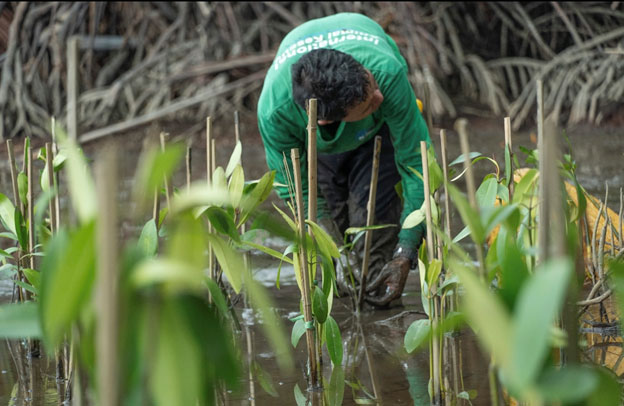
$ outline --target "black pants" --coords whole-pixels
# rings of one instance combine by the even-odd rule
[[[318,154],[318,183],[320,191],[325,198],[332,217],[343,235],[348,227],[366,226],[367,213],[374,148],[374,138],[355,150],[336,154]],[[401,180],[395,164],[393,147],[388,127],[384,124],[379,132],[382,137],[376,199],[374,224],[393,224],[393,227],[373,231],[370,260],[369,274],[373,275],[383,267],[392,257],[393,251],[398,241],[399,224],[402,205],[394,186]],[[356,244],[356,252],[361,261],[363,256],[364,238],[360,238]]]

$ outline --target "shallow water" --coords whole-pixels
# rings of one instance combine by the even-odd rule
[[[351,383],[358,382],[371,394],[376,392],[384,405],[428,405],[429,354],[427,350],[408,355],[403,349],[403,338],[411,321],[424,317],[420,300],[417,273],[412,271],[400,305],[384,310],[365,309],[358,321],[351,310],[347,299],[335,300],[332,314],[339,323],[343,338],[345,380]],[[624,161],[624,130],[579,127],[567,130],[578,168],[577,174],[580,182],[591,193],[604,199],[605,181],[610,187],[609,206],[616,210],[619,203],[619,190],[624,184],[622,165]],[[303,339],[294,351],[297,370],[292,374],[287,374],[277,368],[272,351],[252,314],[239,307],[238,312],[244,322],[240,338],[242,352],[247,350],[247,333],[252,337],[252,356],[271,377],[279,398],[273,397],[263,390],[257,377],[250,381],[245,368],[238,391],[224,394],[224,403],[228,405],[296,405],[293,392],[296,384],[303,390],[306,386],[303,372],[307,355]],[[0,346],[0,404],[37,406],[59,404],[53,361],[36,358],[15,362],[15,342],[9,352],[9,342],[1,341]],[[291,267],[283,267],[281,275],[281,290],[276,288],[274,282],[277,263],[264,255],[256,254],[252,258],[255,275],[270,291],[288,332],[293,324],[287,319],[298,311],[299,294]],[[477,390],[477,397],[472,402],[473,406],[490,404],[487,374],[488,359],[484,359],[473,335],[464,330],[458,337],[452,338],[460,349],[463,383],[461,390]],[[470,138],[471,149],[503,161],[503,120],[475,120]],[[116,137],[125,141],[120,165],[123,180],[120,184],[119,200],[127,203],[143,135],[138,133]],[[243,165],[248,179],[260,177],[266,170],[263,149],[256,131],[251,131],[243,140]],[[196,136],[193,154],[193,179],[205,177],[205,150]],[[530,132],[514,133],[514,150],[522,165],[524,156],[517,147],[536,148]],[[226,165],[233,145],[232,137],[217,138],[219,149],[227,152],[217,156],[218,165]],[[344,391],[344,405],[356,405],[356,399],[367,398],[365,391],[353,389],[347,385]],[[11,197],[6,161],[0,159],[0,191]],[[123,238],[136,235],[142,220],[122,222]],[[15,393],[19,367],[25,364],[33,364],[28,373],[20,370],[25,386],[35,390]],[[450,162],[460,154],[459,144],[454,134],[448,132]],[[475,166],[477,183],[494,168],[483,161]],[[0,280],[0,303],[10,300],[11,284]],[[85,146],[86,154],[92,159],[102,143],[91,143]],[[328,382],[331,372],[329,357],[324,355],[323,375]],[[184,185],[184,170],[179,170],[174,177],[174,185]],[[455,234],[462,228],[457,215],[452,217],[452,229]],[[440,151],[438,133],[434,131],[432,137],[436,150]],[[169,128],[170,133],[176,135],[175,128]],[[16,150],[19,165],[21,152]],[[271,241],[278,248],[280,241]],[[272,198],[267,205],[276,200]]]

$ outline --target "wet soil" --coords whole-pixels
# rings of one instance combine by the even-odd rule
[[[385,405],[428,405],[429,354],[427,350],[408,355],[403,348],[403,337],[411,322],[424,316],[420,299],[417,273],[412,270],[401,302],[390,309],[379,310],[367,309],[358,320],[354,315],[347,299],[335,300],[333,315],[340,325],[343,336],[345,379],[351,383],[359,381],[371,395],[376,389]],[[577,164],[577,175],[580,182],[590,193],[604,198],[606,184],[609,188],[609,206],[617,211],[619,204],[619,191],[624,185],[624,127],[606,127],[578,126],[565,130]],[[239,391],[225,394],[226,405],[295,405],[293,391],[296,383],[303,390],[306,386],[303,371],[306,354],[303,341],[294,351],[298,369],[295,374],[287,375],[277,368],[272,352],[252,315],[239,307],[238,312],[252,335],[253,357],[272,378],[278,397],[273,397],[263,390],[257,379],[250,382],[245,372]],[[122,238],[135,237],[146,218],[131,217],[133,207],[129,204],[133,178],[142,146],[151,131],[145,126],[134,131],[85,144],[84,149],[88,158],[94,158],[107,142],[117,142],[121,145],[119,199],[127,215],[122,224]],[[17,396],[13,393],[18,375],[15,362],[6,342],[0,342],[0,404],[41,406],[58,403],[53,364],[46,360],[28,359],[36,370],[35,391]],[[298,311],[299,294],[291,270],[282,269],[281,289],[276,288],[274,282],[277,264],[262,254],[254,254],[252,261],[256,277],[268,287],[289,332],[292,324],[287,318]],[[477,390],[477,396],[472,405],[488,405],[487,364],[473,336],[465,330],[454,339],[461,350],[462,362],[463,390]],[[469,121],[471,150],[480,152],[503,163],[503,118],[472,117]],[[246,179],[257,179],[267,171],[262,144],[254,120],[242,123],[243,161]],[[201,127],[172,122],[160,125],[175,138],[182,138],[190,142],[192,147],[192,176],[194,180],[205,179],[206,152]],[[225,166],[234,147],[233,122],[213,123],[213,131],[217,144],[217,165]],[[514,151],[522,165],[526,159],[519,146],[536,149],[535,129],[528,129],[513,134]],[[0,192],[12,197],[7,160],[0,160]],[[447,133],[449,162],[461,154],[458,139],[452,130]],[[346,385],[344,405],[355,405],[355,398],[366,398],[366,393]],[[477,183],[496,168],[482,160],[475,166]],[[0,302],[10,301],[10,281],[0,281]],[[174,176],[173,184],[181,188],[187,180],[183,165]],[[455,234],[462,228],[457,215],[452,215],[452,230]],[[18,168],[22,163],[21,142],[15,145]],[[325,378],[329,380],[331,369],[328,355],[323,368]],[[439,155],[439,131],[433,130],[432,139]],[[240,338],[243,351],[247,348],[245,328]],[[265,204],[279,203],[274,193]],[[37,161],[34,172],[42,169],[44,163]],[[6,147],[1,145],[0,156],[6,157]],[[42,140],[32,140],[35,147],[41,146]],[[368,367],[366,348],[373,368]],[[443,127],[452,128],[452,122],[446,122]],[[66,208],[68,202],[63,198],[61,205]]]

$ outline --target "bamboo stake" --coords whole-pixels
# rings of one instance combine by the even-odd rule
[[[308,163],[308,220],[315,222],[317,221],[317,138],[317,99],[310,99],[308,102],[308,151],[307,159]]]
[[[187,190],[190,190],[192,174],[191,161],[191,147],[187,145],[186,152],[186,157],[185,161],[186,165],[186,176]]]
[[[431,198],[429,180],[428,158],[427,153],[427,145],[425,141],[421,141],[420,144],[423,177],[425,210],[427,230],[426,229],[427,237],[426,235],[427,241],[426,242],[429,260],[434,259],[434,247],[435,245],[433,235],[433,226],[431,208]]]
[[[300,261],[302,280],[302,291],[304,303],[304,318],[306,325],[306,339],[308,351],[308,358],[310,371],[310,384],[312,388],[317,387],[318,379],[315,351],[314,322],[312,318],[311,304],[309,295],[310,293],[310,285],[307,261],[305,224],[301,175],[299,151],[296,149],[291,149],[291,158],[293,165],[297,207],[297,214],[299,226],[300,248]]]
[[[382,140],[380,135],[375,136],[373,162],[370,185],[369,188],[369,198],[367,206],[367,221],[366,226],[369,227],[373,225],[375,220],[375,211],[377,187],[381,145]],[[365,238],[364,255],[362,266],[362,271],[360,288],[358,300],[358,309],[361,309],[364,301],[365,290],[370,258],[370,249],[372,242],[372,230],[366,230]]]
[[[207,117],[206,120],[206,174],[207,172],[206,180],[209,188],[212,184],[213,166],[212,159],[213,161],[212,148],[212,124],[211,117]],[[215,278],[215,263],[214,252],[210,243],[208,246],[208,259],[209,277],[214,280]],[[209,223],[208,227],[208,231],[211,232],[213,231],[212,224]]]
[[[169,210],[171,207],[171,199],[170,192],[169,181],[165,175],[164,180],[165,191],[167,207]],[[160,135],[160,139],[161,149],[164,153],[165,150],[166,144],[166,139],[168,135],[167,133],[161,131]]]
[[[426,242],[429,260],[433,260],[435,253],[434,249],[435,245],[433,234],[433,225],[431,207],[431,195],[429,183],[429,172],[428,165],[427,144],[425,141],[420,141],[420,147],[422,166],[424,192],[424,196],[426,223]],[[433,297],[433,312],[431,321],[433,334],[431,351],[432,357],[432,367],[433,395],[434,404],[439,404],[440,400],[440,347],[437,335],[437,319],[439,311],[436,297]],[[432,292],[436,291],[437,282],[434,282],[434,285],[429,287]]]
[[[51,143],[45,143],[46,155],[46,166],[48,173],[48,186],[50,190],[55,191],[54,173],[54,169],[53,162],[54,154]],[[55,199],[51,198],[49,202],[50,224],[50,228],[52,235],[58,230],[58,226],[56,220],[56,216]]]
[[[78,74],[78,52],[78,39],[75,35],[69,38],[67,46],[67,118],[68,134],[70,139],[77,141],[78,127],[78,95],[79,91]]]
[[[240,142],[240,126],[239,113],[240,112],[236,111],[234,113],[234,121],[235,135],[235,139],[236,143]]]
[[[13,143],[11,139],[8,139],[6,142],[9,162],[11,176],[13,195],[14,195],[15,207],[19,209],[23,216],[24,210],[23,204],[21,201],[19,194],[17,175],[14,152]]]
[[[458,119],[456,124],[459,135],[462,153],[464,157],[464,166],[466,173],[466,179],[468,198],[471,206],[478,214],[480,211],[476,199],[476,191],[472,167],[469,157],[469,152],[470,150],[468,142],[467,119]],[[483,282],[485,279],[485,258],[482,244],[477,244],[476,250],[480,271],[480,277]]]
[[[20,200],[17,177],[17,169],[15,161],[13,146],[11,138],[6,141],[9,160],[11,175],[13,192],[15,200],[16,209],[24,216],[24,203]],[[16,253],[17,272],[16,279],[22,281],[23,277],[21,259],[21,249],[18,243],[18,249]],[[17,299],[19,303],[24,300],[24,293],[21,287],[14,285],[13,296],[14,298],[17,291]]]
[[[118,308],[118,276],[119,272],[117,234],[118,213],[116,199],[117,192],[116,187],[118,177],[117,170],[117,151],[112,147],[108,147],[100,155],[100,160],[96,164],[96,183],[99,205],[97,235],[99,253],[96,292],[96,305],[98,309],[96,344],[98,387],[97,394],[100,406],[117,406],[119,401],[119,386],[117,377],[119,376],[118,347],[118,327],[119,323]]]
[[[447,184],[448,176],[447,149],[446,148],[447,144],[446,133],[445,129],[440,130],[441,146],[441,152],[443,167],[443,174],[445,182],[444,181],[443,187],[445,198],[445,230],[446,234],[450,237],[451,233],[450,226],[450,201],[449,197]]]
[[[509,151],[510,161],[510,179],[507,179],[508,184],[509,198],[509,202],[512,201],[515,184],[514,183],[513,153],[512,147],[511,130],[511,122],[510,117],[505,117],[504,120],[505,144],[505,148]]]
[[[61,222],[60,221],[60,180],[59,175],[53,172],[54,187],[56,192],[54,196],[55,206],[55,211],[56,221],[57,227],[60,227]],[[56,157],[58,153],[58,146],[56,142],[56,122],[55,117],[52,117],[51,122],[52,147],[53,152]]]
[[[27,149],[28,161],[27,166],[28,188],[27,198],[28,204],[27,208],[28,230],[29,233],[28,238],[28,251],[30,255],[29,261],[31,269],[35,269],[35,258],[34,253],[35,241],[34,218],[33,185],[34,183],[32,175],[32,149],[29,144]],[[26,296],[28,299],[30,296],[27,291]]]
[[[536,82],[537,104],[537,120],[538,142],[539,175],[538,191],[539,195],[538,206],[539,204],[538,213],[540,220],[538,224],[538,263],[544,262],[548,258],[547,243],[549,236],[548,213],[548,208],[542,199],[547,195],[545,170],[546,160],[546,147],[544,137],[544,114],[543,105],[544,101],[543,94],[543,81],[538,79]]]

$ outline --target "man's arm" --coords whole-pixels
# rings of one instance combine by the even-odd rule
[[[411,212],[420,208],[424,200],[424,188],[422,180],[414,173],[412,168],[422,174],[422,162],[420,150],[420,142],[425,140],[429,146],[431,142],[426,124],[418,108],[415,95],[405,73],[399,73],[387,85],[384,94],[383,115],[389,127],[395,152],[395,162],[401,178],[401,183],[403,191],[404,203],[400,219],[402,223]],[[417,250],[420,245],[425,234],[425,224],[420,225],[410,229],[402,229],[399,234],[399,246],[404,249]]]
[[[299,138],[306,136],[305,128],[297,129],[287,125],[282,121],[273,117],[267,118],[258,116],[258,124],[265,150],[267,166],[271,170],[276,170],[275,182],[285,186],[276,186],[276,191],[279,197],[285,201],[291,198],[288,186],[289,178],[294,182],[293,175],[293,167],[291,157],[291,149],[295,148],[299,149],[304,205],[307,214],[308,197],[307,150],[305,146],[305,138]],[[317,207],[318,218],[329,217],[329,212],[327,208],[326,202],[322,196],[318,194]],[[286,170],[284,164],[286,160],[287,168]],[[299,137],[295,134],[299,132]],[[294,185],[291,186],[294,191]]]

